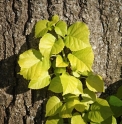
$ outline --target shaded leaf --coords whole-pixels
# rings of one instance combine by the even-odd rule
[[[86,80],[86,84],[89,90],[93,91],[94,92],[104,92],[104,83],[102,79],[99,75],[91,75],[87,77]]]
[[[120,86],[117,91],[116,96],[121,99],[122,99],[122,86]]]
[[[115,117],[120,117],[118,116],[122,115],[122,100],[121,100],[115,96],[111,95],[111,96],[107,98],[109,104],[113,112]]]
[[[116,118],[113,116],[112,116],[108,118],[104,121],[99,124],[117,124]]]
[[[59,76],[55,77],[51,80],[51,82],[49,88],[49,90],[53,91],[51,92],[59,93],[63,92],[63,88],[61,82],[61,80]]]
[[[83,91],[83,92],[82,96],[83,100],[84,101],[90,104],[91,104],[96,101],[96,97],[97,98],[95,93],[91,91],[87,88],[86,87]]]
[[[64,124],[63,121],[63,119],[59,117],[56,115],[57,116],[48,117],[46,123],[47,124]]]
[[[93,122],[95,122],[100,123],[108,118],[113,115],[113,112],[112,112],[108,103],[106,100],[98,98],[96,101],[96,102],[93,103],[90,108],[91,111],[88,113],[88,118]]]

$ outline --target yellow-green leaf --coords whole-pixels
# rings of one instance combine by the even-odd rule
[[[68,28],[68,30],[67,35],[65,39],[65,45],[72,51],[77,51],[83,49],[87,47],[90,47],[89,38],[89,33],[90,35],[88,28],[86,24],[82,22],[77,22],[73,24]]]
[[[54,26],[59,20],[59,16],[57,15],[55,15],[53,16],[51,21],[49,21],[47,25],[48,25],[48,27]]]
[[[48,33],[44,35],[41,39],[39,45],[40,52],[41,52],[43,56],[50,56],[52,54],[58,54],[60,52],[62,52],[60,51],[64,48],[64,44],[62,39],[60,37],[57,41],[56,39],[52,34]]]
[[[73,94],[77,94],[75,95],[79,94],[82,94],[83,92],[82,84],[80,80],[72,76],[66,74],[62,74],[64,75],[60,76],[61,83],[63,88],[63,95],[70,93]]]
[[[45,87],[49,85],[50,81],[50,77],[48,73],[49,72],[44,72],[40,74],[40,77],[32,79],[30,82],[28,87],[31,89],[40,89]]]
[[[47,25],[48,21],[49,20],[41,20],[37,22],[35,26],[35,37],[37,38],[41,37],[45,34],[47,33],[48,29]]]
[[[67,33],[67,25],[64,21],[60,21],[56,24],[55,28],[55,32],[61,36],[64,37]]]
[[[71,124],[87,124],[83,119],[79,113],[74,113],[71,119]]]
[[[46,123],[47,124],[65,124],[63,122],[63,118],[61,118],[56,115],[57,116],[52,116],[47,118]]]
[[[62,55],[57,55],[56,58],[56,67],[67,67],[68,66],[68,62],[65,62],[61,56]]]
[[[58,97],[54,96],[52,96],[48,101],[46,105],[46,116],[52,116],[57,114],[57,112],[58,114],[62,105],[62,103]]]
[[[91,75],[87,77],[86,80],[86,84],[89,90],[93,91],[94,92],[104,92],[104,82],[100,76],[98,75]]]
[[[19,62],[18,60],[19,65],[21,68],[20,73],[18,73],[28,80],[35,78],[36,78],[40,77],[41,73],[45,72],[46,71],[50,68],[50,64],[48,59],[47,58],[43,58],[40,52],[36,50],[32,49],[29,50],[23,53],[19,56]]]
[[[86,71],[91,71],[92,70],[92,66],[94,58],[94,55],[92,50],[91,47],[88,47],[79,51],[73,52],[72,54],[68,54],[68,58],[70,62],[72,70],[75,71],[83,72]]]
[[[87,88],[86,87],[83,91],[83,95],[82,93],[83,102],[84,101],[90,104],[91,104],[95,102],[97,97],[96,96],[95,92],[91,91]]]
[[[49,87],[49,91],[50,90],[56,93],[60,93],[63,92],[63,89],[60,78],[59,76],[55,77],[51,80],[51,82]]]

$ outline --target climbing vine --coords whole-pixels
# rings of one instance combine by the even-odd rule
[[[35,38],[39,38],[40,40],[38,49],[31,49],[26,51],[19,56],[18,64],[21,68],[19,74],[23,76],[26,79],[30,81],[28,87],[31,89],[40,89],[46,87],[55,94],[60,94],[60,97],[54,96],[50,96],[47,102],[46,107],[46,113],[45,115],[47,119],[45,124],[62,124],[66,123],[77,124],[88,124],[86,123],[95,124],[102,124],[111,123],[115,124],[116,122],[113,111],[111,109],[108,102],[105,100],[97,97],[96,92],[104,92],[104,83],[100,75],[95,74],[92,69],[92,65],[94,60],[94,54],[91,46],[89,40],[89,31],[88,27],[85,23],[81,22],[76,22],[69,26],[67,26],[66,22],[59,19],[60,18],[56,15],[52,17],[52,20],[41,20],[36,23],[35,28]]]

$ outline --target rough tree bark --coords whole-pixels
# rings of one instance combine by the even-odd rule
[[[53,15],[58,14],[60,18],[66,21],[70,24],[76,21],[83,21],[88,24],[91,34],[90,39],[95,55],[94,68],[93,66],[94,71],[101,75],[104,79],[107,87],[112,85],[110,92],[111,93],[107,92],[108,95],[116,91],[117,87],[122,84],[122,78],[121,74],[122,68],[122,0],[0,0],[0,124],[43,124],[45,108],[45,104],[47,96],[47,94],[45,90],[32,91],[27,88],[27,82],[21,76],[17,75],[18,70],[19,71],[17,63],[18,57],[20,53],[28,49],[34,45],[32,31],[35,24],[38,20],[43,19],[47,19]]]

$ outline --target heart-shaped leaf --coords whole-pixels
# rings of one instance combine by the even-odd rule
[[[56,39],[52,34],[48,33],[44,35],[41,39],[39,45],[40,52],[41,52],[43,56],[49,56],[53,54],[59,54],[57,53],[61,52],[61,49],[62,51],[64,47],[64,43],[62,39],[60,37],[57,41]]]
[[[77,22],[73,24],[68,28],[68,30],[67,35],[65,39],[65,45],[72,51],[77,51],[83,49],[87,47],[90,47],[89,38],[89,33],[90,35],[88,28],[86,24],[82,22]]]
[[[46,105],[46,116],[51,116],[55,115],[59,112],[62,105],[62,103],[58,97],[54,96],[52,96],[48,101]]]
[[[68,66],[68,62],[65,62],[61,56],[59,55],[57,55],[56,60],[56,67],[67,67]]]
[[[86,124],[86,123],[83,119],[79,113],[74,113],[71,119],[71,124]]]
[[[56,24],[55,28],[55,32],[61,36],[64,37],[67,33],[67,25],[64,21],[60,21]]]
[[[91,75],[87,77],[86,80],[86,84],[89,90],[93,91],[94,92],[104,92],[104,83],[102,79],[99,75]]]
[[[72,70],[74,71],[78,71],[82,72],[86,71],[90,71],[93,69],[91,68],[93,63],[94,57],[93,52],[91,48],[92,47],[88,47],[79,51],[73,52],[72,54],[68,54],[68,58],[70,62]]]
[[[47,58],[43,58],[40,52],[36,50],[32,49],[29,50],[25,52],[19,56],[19,62],[18,60],[19,65],[21,68],[20,73],[18,73],[28,80],[35,78],[36,78],[40,77],[41,73],[45,72],[49,69],[50,65],[49,60]]]

